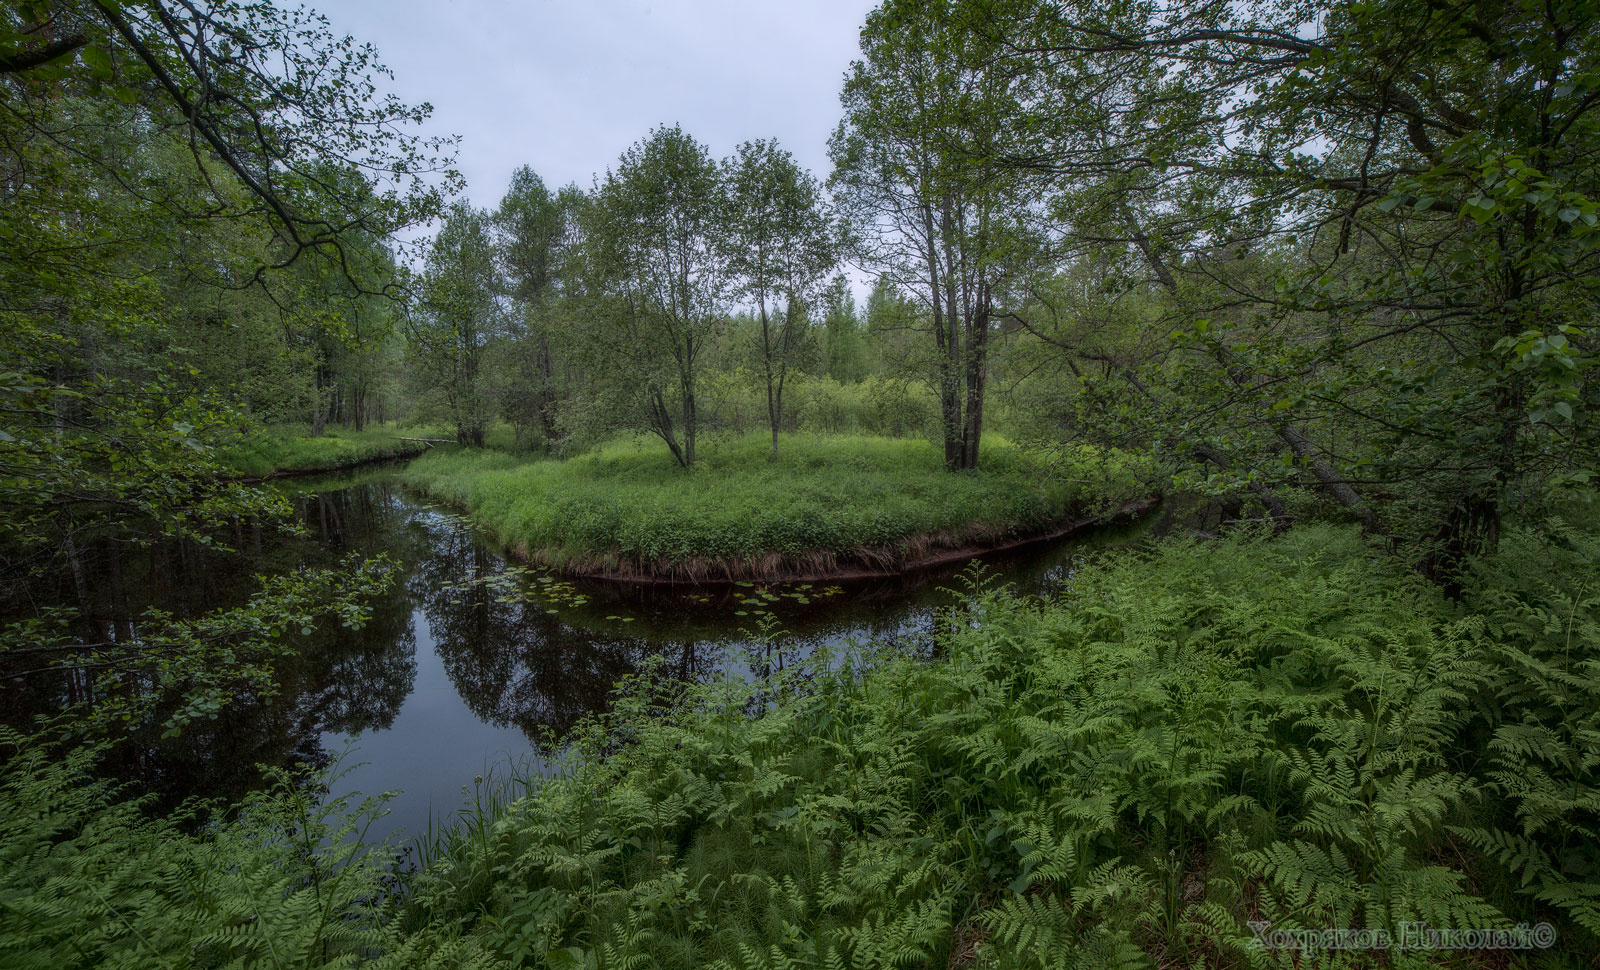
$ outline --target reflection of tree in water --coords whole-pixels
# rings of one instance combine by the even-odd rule
[[[330,561],[353,551],[365,556],[387,554],[402,572],[387,592],[369,604],[370,617],[359,631],[326,624],[308,639],[297,658],[295,705],[307,731],[351,734],[390,727],[414,683],[416,641],[405,571],[420,555],[427,535],[411,525],[411,508],[387,484],[370,484],[302,497],[300,504],[302,520]]]
[[[278,663],[276,694],[266,698],[241,691],[215,720],[191,722],[177,738],[163,738],[159,727],[136,728],[110,751],[103,766],[108,773],[155,794],[159,805],[169,806],[194,795],[235,800],[261,781],[257,765],[324,767],[329,760],[320,740],[324,732],[351,733],[390,725],[415,680],[413,613],[402,578],[385,594],[369,604],[372,620],[359,632],[328,623],[294,644],[299,653]],[[288,537],[243,521],[217,537],[228,548],[208,548],[192,541],[133,542],[127,537],[102,539],[86,550],[77,565],[85,571],[87,600],[80,599],[69,575],[42,575],[7,590],[13,595],[0,607],[0,620],[27,616],[18,592],[37,606],[66,605],[79,609],[88,635],[119,642],[137,635],[144,609],[155,607],[181,618],[242,604],[256,588],[255,575],[336,564],[347,555],[387,552],[402,569],[418,555],[411,544],[423,537],[405,527],[410,508],[386,487],[365,485],[295,499],[309,537]],[[21,728],[75,700],[92,701],[92,679],[85,671],[63,668],[0,681],[0,718]]]
[[[678,679],[704,678],[709,669],[708,653],[691,640],[669,643],[578,628],[546,612],[542,602],[500,598],[487,581],[500,574],[506,562],[489,552],[466,524],[438,515],[430,520],[432,555],[412,574],[413,593],[420,601],[448,676],[474,714],[499,725],[516,725],[534,738],[543,730],[564,734],[585,714],[603,709],[616,682],[636,672],[647,657],[661,654],[668,664],[663,674]]]
[[[515,725],[531,735],[566,732],[584,714],[604,707],[616,682],[639,671],[650,657],[660,657],[663,677],[703,681],[719,670],[756,678],[766,669],[788,668],[823,649],[838,657],[849,640],[874,641],[914,655],[927,655],[940,624],[967,622],[959,612],[939,612],[962,601],[963,582],[955,573],[852,585],[848,591],[742,587],[691,590],[583,584],[581,606],[505,595],[505,561],[483,545],[463,520],[418,506],[381,478],[351,485],[313,485],[291,496],[307,535],[292,539],[244,521],[217,536],[234,551],[211,550],[193,542],[139,544],[127,535],[86,543],[80,561],[90,596],[82,601],[67,570],[6,571],[0,579],[0,622],[23,618],[53,604],[81,608],[88,637],[122,640],[137,634],[143,610],[153,606],[180,617],[240,604],[256,587],[254,575],[336,564],[349,555],[387,554],[400,571],[395,585],[369,605],[371,619],[360,632],[329,624],[298,642],[299,654],[280,663],[273,697],[239,696],[215,721],[194,723],[177,739],[161,739],[157,729],[138,732],[114,751],[106,771],[157,795],[167,805],[194,794],[234,799],[259,782],[258,763],[286,766],[326,764],[321,737],[391,727],[417,676],[415,610],[422,608],[447,675],[474,715],[500,725]],[[0,669],[0,719],[22,727],[76,699],[92,701],[93,678],[84,670],[50,669],[19,680]],[[1059,556],[997,565],[996,573],[1028,590],[1069,584],[1073,561]],[[778,627],[759,637],[759,614],[770,612]],[[616,613],[632,622],[602,619]]]

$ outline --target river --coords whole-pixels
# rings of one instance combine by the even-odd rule
[[[543,771],[541,752],[553,750],[582,716],[602,709],[615,684],[658,656],[663,674],[676,677],[759,676],[763,665],[783,665],[810,651],[871,639],[926,653],[940,608],[958,603],[964,567],[868,583],[741,585],[692,589],[574,582],[509,561],[464,516],[405,489],[388,468],[340,477],[283,484],[305,529],[298,537],[241,527],[226,551],[170,542],[142,543],[102,541],[84,553],[89,627],[111,640],[135,635],[143,612],[153,607],[181,616],[240,603],[259,574],[340,562],[350,556],[387,555],[397,566],[396,583],[372,604],[370,621],[357,632],[329,624],[301,640],[296,658],[280,666],[276,696],[239,698],[215,720],[195,723],[176,738],[136,735],[115,750],[106,768],[169,807],[192,795],[233,800],[261,782],[260,765],[320,771],[336,765],[333,794],[390,792],[388,812],[368,837],[417,835],[461,806],[477,779],[509,770]],[[1008,583],[1029,595],[1055,596],[1087,554],[1165,526],[1160,511],[1136,523],[992,558],[982,565],[988,582]],[[72,670],[0,681],[6,722],[21,724],[81,696],[86,686]],[[76,596],[66,577],[41,576],[6,591],[5,619]],[[755,634],[763,621],[783,631],[773,648]]]

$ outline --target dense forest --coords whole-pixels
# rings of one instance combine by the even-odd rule
[[[1593,966],[1600,944],[1600,523],[1596,519],[1600,326],[1600,6],[1586,0],[883,0],[860,27],[823,173],[763,132],[717,147],[665,118],[584,185],[555,186],[520,166],[491,209],[470,203],[454,139],[422,136],[431,108],[398,100],[378,52],[307,9],[246,0],[10,0],[0,5],[0,861],[0,964],[8,967],[193,966]],[[556,687],[540,693],[539,749],[559,771],[476,789],[476,802],[412,854],[364,834],[382,803],[332,797],[324,764],[266,763],[244,783],[168,795],[158,757],[237,719],[269,717],[298,671],[361,629],[407,622],[395,589],[444,588],[395,545],[266,556],[262,541],[306,542],[306,513],[278,479],[405,459],[386,481],[447,506],[581,607],[585,580],[732,589],[729,624],[764,652],[749,676],[617,650],[585,675],[551,660],[540,676],[610,697],[582,716]],[[1192,525],[1095,556],[1046,597],[963,576],[921,645],[823,642],[774,667],[789,634],[768,603],[823,600],[822,585],[903,574],[1146,514],[1158,503],[1195,511]],[[136,572],[200,575],[220,561],[246,585],[225,601],[129,605]],[[1396,947],[1408,928],[1479,935]]]

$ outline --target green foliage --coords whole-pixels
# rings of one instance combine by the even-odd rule
[[[819,376],[796,371],[788,376],[782,431],[830,435],[851,434],[896,438],[917,437],[938,440],[938,398],[927,383],[873,376],[849,383],[830,375]],[[707,426],[739,435],[762,427],[767,421],[766,403],[760,379],[742,368],[707,373],[701,382]]]
[[[1494,547],[1511,516],[1560,499],[1565,484],[1590,481],[1600,460],[1593,421],[1596,285],[1600,275],[1600,9],[1591,3],[1389,0],[1170,5],[1066,0],[885,1],[867,25],[888,24],[902,59],[882,74],[926,100],[901,97],[889,119],[915,119],[959,73],[928,71],[975,45],[993,44],[960,97],[993,99],[932,118],[935,143],[980,171],[992,166],[1023,181],[1023,197],[1049,208],[1048,229],[1062,246],[1040,262],[1014,318],[1072,371],[1061,398],[1082,403],[1062,419],[1067,440],[1140,441],[1186,465],[1188,483],[1252,488],[1276,516],[1286,512],[1272,485],[1316,486],[1371,529],[1388,533],[1439,580],[1459,586],[1458,564]],[[860,100],[859,70],[846,85],[846,110]]]
[[[1600,935],[1600,655],[1600,578],[1593,573],[1600,549],[1592,528],[1579,528],[1555,518],[1539,534],[1515,534],[1494,565],[1480,564],[1467,594],[1486,614],[1487,658],[1493,672],[1483,687],[1490,734],[1484,756],[1483,817],[1458,829],[1508,879],[1505,888],[1559,909],[1590,933]],[[1574,522],[1594,521],[1593,496],[1567,510]]]
[[[319,436],[312,436],[304,426],[278,426],[247,436],[238,444],[219,450],[218,461],[239,475],[257,477],[274,473],[337,469],[370,461],[414,455],[428,448],[427,443],[401,439],[439,436],[448,432],[439,428],[406,428],[390,425],[356,431],[331,427]]]
[[[385,850],[351,838],[373,807],[327,806],[288,781],[247,799],[234,817],[151,819],[90,775],[95,752],[1,734],[0,941],[12,966],[515,966],[574,967],[1343,965],[1328,954],[1252,948],[1252,920],[1290,928],[1494,928],[1546,920],[1556,929],[1555,949],[1529,954],[1535,965],[1575,965],[1600,946],[1596,838],[1600,823],[1594,644],[1600,640],[1600,538],[1556,521],[1512,534],[1455,603],[1347,527],[1303,527],[1283,536],[1167,541],[1081,568],[1059,602],[1032,603],[968,578],[964,604],[939,624],[934,660],[911,657],[885,644],[826,651],[760,682],[724,680],[663,694],[660,671],[646,670],[621,688],[614,710],[579,729],[556,779],[511,778],[512,802],[482,788],[455,831],[433,837],[429,865],[391,897]],[[1387,954],[1399,965],[1436,966],[1450,953]],[[481,465],[505,458],[463,452]]]
[[[1560,966],[1600,947],[1593,923],[1595,798],[1592,676],[1556,661],[1593,665],[1593,640],[1566,639],[1594,625],[1593,560],[1562,574],[1582,554],[1576,537],[1561,564],[1529,565],[1531,579],[1459,608],[1347,530],[1320,526],[1272,540],[1242,536],[1220,543],[1177,542],[1080,572],[1064,602],[1042,606],[979,591],[939,638],[939,659],[927,664],[882,652],[823,657],[768,684],[720,683],[694,689],[667,706],[635,693],[577,742],[578,767],[510,808],[481,839],[443,859],[414,885],[417,917],[464,928],[487,949],[520,966],[912,966],[967,962],[990,967],[1326,964],[1328,955],[1251,948],[1250,919],[1279,927],[1493,927],[1546,919],[1558,929],[1556,950],[1535,957]],[[1391,954],[1429,964],[1449,954]],[[1539,663],[1503,664],[1511,650]],[[1528,557],[1532,536],[1513,543]]]
[[[0,832],[0,950],[13,970],[68,970],[72,968],[222,968],[353,967],[391,950],[392,965],[422,965],[430,951],[446,950],[452,959],[439,965],[469,965],[482,956],[449,942],[402,943],[382,904],[391,858],[389,846],[361,840],[366,825],[382,810],[375,800],[353,805],[343,798],[319,804],[315,791],[280,774],[271,789],[248,796],[227,821],[200,822],[200,805],[171,818],[152,818],[93,775],[93,749],[68,750],[6,730],[0,736],[0,816],[7,820]]]
[[[1053,469],[1044,457],[994,443],[976,472],[942,475],[940,457],[927,442],[876,438],[795,436],[776,462],[756,438],[746,436],[705,446],[697,469],[687,473],[636,441],[622,441],[568,461],[521,462],[503,455],[445,451],[420,458],[401,473],[404,481],[466,508],[480,524],[526,555],[575,568],[664,570],[761,568],[763,558],[776,556],[792,567],[822,566],[839,561],[890,565],[932,545],[1024,537],[1072,515],[1114,507],[1143,493],[1140,465],[1088,448]]]

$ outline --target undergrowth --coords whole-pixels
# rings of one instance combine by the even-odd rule
[[[437,933],[407,941],[391,916],[392,854],[387,845],[363,841],[365,826],[381,809],[375,800],[356,804],[346,797],[319,804],[315,790],[279,772],[270,788],[250,795],[226,817],[204,820],[208,806],[192,804],[171,817],[151,817],[139,799],[126,800],[91,769],[99,752],[93,747],[62,748],[0,727],[0,964],[10,970],[349,967],[373,962],[384,967],[473,965],[475,945],[450,942]]]
[[[1144,967],[1587,966],[1600,944],[1600,541],[1558,522],[1509,536],[1455,603],[1349,529],[1308,525],[1283,536],[1168,543],[1080,570],[1061,601],[1042,604],[975,587],[941,626],[936,659],[924,663],[871,645],[812,660],[763,682],[717,681],[664,696],[648,671],[578,735],[557,779],[517,779],[520,800],[482,799],[478,820],[437,841],[431,864],[389,897],[384,852],[347,841],[352,813],[321,815],[293,788],[253,797],[238,820],[187,833],[176,820],[148,819],[89,778],[84,754],[58,762],[9,734],[0,800],[0,949],[7,967],[428,965],[559,967]],[[1402,929],[1408,921],[1439,929],[1490,929],[1549,923],[1551,947],[1517,952],[1291,950],[1255,947],[1253,930]]]
[[[1593,539],[1567,530],[1556,546],[1514,539],[1493,571],[1466,604],[1454,605],[1351,532],[1315,526],[1282,538],[1175,544],[1080,575],[1068,601],[1040,607],[994,591],[976,595],[929,665],[897,658],[799,669],[766,686],[721,683],[694,689],[668,708],[635,699],[592,727],[579,771],[549,784],[420,878],[412,904],[419,925],[460,927],[510,965],[562,967],[857,967],[1440,966],[1495,958],[1454,952],[1308,952],[1253,947],[1252,920],[1278,930],[1338,928],[1504,928],[1545,920],[1557,931],[1554,948],[1504,955],[1542,965],[1581,965],[1600,948],[1599,681]]]
[[[567,461],[527,461],[491,452],[461,450],[426,455],[401,472],[404,481],[469,511],[476,522],[540,564],[582,572],[745,578],[828,572],[848,566],[890,568],[937,549],[1018,538],[1049,528],[1067,516],[1104,511],[1143,494],[1142,473],[1131,458],[1090,448],[1055,463],[995,440],[987,449],[979,470],[947,474],[938,451],[925,441],[854,436],[788,436],[776,461],[769,459],[770,441],[756,434],[709,443],[693,471],[683,471],[660,449],[641,441],[623,440]]]

